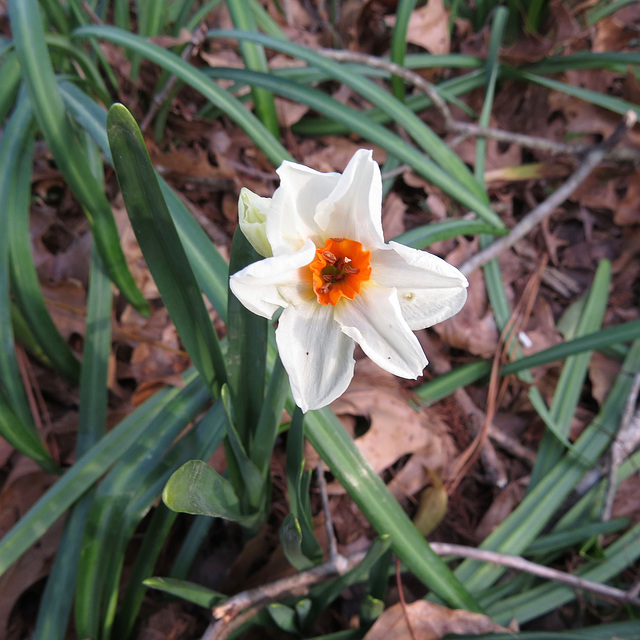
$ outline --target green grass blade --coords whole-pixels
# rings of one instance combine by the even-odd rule
[[[480,547],[514,555],[522,554],[553,516],[563,501],[579,480],[598,459],[610,443],[619,424],[623,408],[636,372],[640,369],[640,342],[636,342],[630,351],[623,368],[598,415],[577,440],[572,451],[567,453],[520,504],[483,542]],[[465,560],[454,573],[471,591],[477,593],[489,587],[504,572],[503,568],[481,564],[477,561]]]
[[[533,354],[508,363],[501,370],[502,375],[509,375],[564,359],[570,356],[586,351],[598,350],[608,346],[623,343],[640,338],[640,319],[612,327],[584,336],[570,340]],[[417,395],[425,402],[434,402],[448,395],[457,389],[479,380],[491,372],[491,363],[484,361],[479,361],[459,367],[420,387],[416,391]]]
[[[237,522],[241,525],[249,527],[255,522],[255,517],[241,514],[239,501],[234,489],[229,481],[218,473],[206,463],[200,460],[191,460],[178,469],[170,478],[163,491],[163,501],[170,509],[183,513],[213,517],[219,517]]]
[[[110,27],[86,26],[73,31],[73,36],[80,39],[92,37],[102,38],[141,54],[167,71],[175,75],[221,109],[239,126],[245,131],[275,166],[279,166],[284,159],[293,160],[292,156],[273,136],[255,116],[248,111],[236,100],[200,71],[173,54],[144,39],[116,28]]]
[[[486,77],[484,101],[479,120],[479,126],[488,127],[490,123],[490,118],[494,100],[496,84],[500,68],[499,57],[499,51],[509,14],[508,9],[503,6],[497,8],[493,20],[485,69]],[[482,182],[485,171],[486,146],[487,142],[486,138],[477,138],[476,143],[476,152],[475,175],[479,182]]]
[[[98,633],[99,629],[107,629],[112,626],[126,545],[140,519],[158,496],[171,469],[165,471],[164,466],[173,462],[166,452],[171,444],[207,404],[210,395],[201,377],[196,377],[170,401],[165,410],[146,423],[146,428],[110,471],[97,490],[89,512],[80,565],[78,569],[75,614],[77,632],[80,637],[109,637],[109,633]]]
[[[80,401],[76,450],[76,458],[80,457],[99,441],[106,429],[106,414],[108,387],[108,361],[111,348],[111,330],[112,286],[107,274],[94,247],[92,254],[87,309],[87,331],[85,335],[84,352],[80,383]],[[76,581],[76,573],[79,563],[85,526],[94,492],[91,490],[76,503],[65,525],[65,529],[57,551],[55,560],[41,600],[33,640],[65,640]],[[60,598],[60,594],[67,594],[66,598]]]
[[[410,17],[416,6],[418,0],[401,0],[398,4],[395,16],[395,23],[392,34],[391,45],[390,60],[400,66],[404,66],[405,62],[406,47],[407,43],[406,38]],[[405,97],[404,79],[394,75],[391,79],[392,92],[397,100],[404,101]]]
[[[35,461],[44,470],[54,474],[61,473],[59,469],[48,452],[36,431],[18,417],[6,399],[4,393],[0,387],[0,435],[12,446]]]
[[[9,4],[9,14],[13,36],[24,79],[36,118],[59,168],[72,191],[84,209],[102,259],[114,282],[133,306],[141,312],[148,312],[148,304],[138,289],[128,269],[121,246],[113,214],[104,193],[91,173],[83,146],[66,112],[47,48],[37,0],[12,0]]]
[[[378,562],[390,548],[391,542],[390,537],[385,535],[374,539],[369,548],[364,559],[352,569],[338,578],[326,584],[315,587],[309,596],[313,603],[304,624],[307,629],[311,628],[316,620],[342,592],[351,587],[366,580]]]
[[[630,52],[598,52],[585,51],[566,55],[554,56],[528,66],[525,70],[537,74],[561,73],[571,69],[609,69],[624,72],[628,65],[640,65],[640,53]]]
[[[57,31],[63,34],[68,34],[70,28],[67,14],[64,10],[64,6],[57,0],[40,0],[47,18],[55,27]]]
[[[637,0],[615,0],[610,2],[603,2],[592,8],[588,13],[588,25],[595,25],[599,20],[611,15],[620,9],[630,4],[632,4]]]
[[[596,522],[589,524],[582,523],[579,528],[574,529],[570,531],[561,531],[554,533],[543,535],[532,542],[527,548],[527,555],[531,555],[564,551],[569,548],[585,542],[587,540],[600,536],[618,532],[623,529],[627,529],[631,521],[627,518],[615,518],[611,520],[603,522]]]
[[[277,138],[279,137],[279,127],[274,98],[272,93],[259,87],[251,87],[251,92],[256,113],[258,117],[269,131]],[[238,2],[234,0],[227,0],[226,4],[234,26],[238,30],[251,32],[256,31],[256,23],[251,6],[246,2]],[[246,68],[256,71],[265,72],[269,71],[266,55],[263,46],[243,40],[240,44],[240,51]]]
[[[367,78],[350,74],[344,70],[340,64],[321,55],[308,48],[262,34],[234,31],[214,30],[209,32],[209,37],[230,38],[255,42],[305,61],[309,64],[327,71],[336,79],[353,88],[365,98],[382,109],[397,123],[402,123],[403,127],[422,149],[426,153],[467,192],[475,197],[481,205],[487,203],[486,194],[459,157],[447,145],[442,139],[438,136],[406,106],[385,92]]]
[[[381,125],[366,119],[362,113],[354,110],[328,96],[322,91],[302,86],[271,74],[262,74],[242,69],[216,68],[214,72],[220,78],[240,79],[249,84],[267,87],[275,93],[301,103],[306,104],[330,117],[347,125],[350,131],[357,133],[367,140],[381,146],[408,164],[418,173],[479,215],[484,221],[498,228],[504,227],[498,216],[484,203],[467,190],[461,188],[460,183],[450,174],[432,161],[413,146]]]
[[[249,0],[249,4],[253,13],[255,21],[259,26],[261,31],[273,37],[284,39],[288,39],[285,33],[262,5],[259,0]]]
[[[2,61],[0,65],[0,87],[2,87],[2,92],[0,92],[0,122],[5,122],[15,103],[21,83],[21,79],[20,66],[15,52],[10,52]]]
[[[65,58],[75,63],[80,68],[85,81],[104,103],[108,103],[111,101],[108,89],[98,69],[89,55],[79,48],[74,46],[68,38],[52,34],[46,34],[46,44],[53,49],[56,49],[63,53]]]
[[[41,290],[35,265],[33,259],[29,226],[29,209],[31,197],[31,177],[33,168],[34,140],[32,132],[30,139],[26,138],[18,156],[8,161],[19,163],[14,172],[14,180],[11,184],[12,190],[7,196],[10,200],[8,232],[9,236],[11,288],[14,299],[31,332],[55,369],[72,383],[77,383],[80,369],[78,361],[67,343],[58,331],[47,309]],[[17,108],[15,124],[19,132],[28,133],[31,129],[31,112],[27,100],[21,100]]]
[[[205,608],[210,608],[228,598],[228,596],[214,591],[201,585],[173,578],[159,577],[153,577],[145,580],[144,582],[146,586],[168,594],[188,601]]]
[[[577,595],[575,588],[550,582],[503,600],[489,609],[489,615],[500,624],[507,624],[515,618],[521,625],[576,599]],[[617,576],[636,561],[640,555],[640,523],[618,539],[605,550],[603,558],[599,558],[586,564],[575,571],[575,575],[588,580],[603,583]]]
[[[224,421],[219,403],[212,406],[194,428],[176,444],[163,456],[158,456],[155,468],[151,468],[125,513],[123,524],[127,534],[124,539],[132,537],[138,524],[157,500],[170,473],[188,460],[197,457],[208,459],[220,443],[224,435]],[[177,514],[160,504],[154,514],[130,574],[128,584],[124,594],[114,624],[114,629],[110,636],[120,639],[128,638],[135,623],[146,589],[142,581],[151,576],[154,566]],[[132,468],[132,481],[135,482],[139,475],[137,466]],[[112,585],[114,599],[118,597],[118,585]]]
[[[226,381],[225,366],[221,348],[202,298],[198,284],[192,270],[161,191],[140,131],[131,114],[121,105],[115,104],[109,111],[107,119],[107,130],[117,176],[129,217],[147,264],[178,333],[190,357],[212,391]]]
[[[161,177],[157,176],[165,199],[200,287],[212,304],[221,318],[226,323],[228,286],[228,268],[227,264],[206,234],[187,209],[180,199]],[[108,162],[112,163],[106,128],[106,111],[74,85],[65,82],[60,85],[66,103],[73,116],[98,145]]]
[[[10,281],[9,274],[10,240],[9,230],[10,218],[14,213],[14,201],[19,179],[24,169],[29,173],[31,169],[26,163],[30,162],[30,153],[23,154],[23,148],[29,137],[34,135],[30,130],[31,117],[17,110],[6,125],[0,144],[0,346],[0,390],[4,389],[7,401],[19,420],[24,426],[35,433],[36,429],[24,388],[21,383],[21,376],[15,352],[15,346],[11,315]],[[26,154],[23,168],[19,158]]]
[[[282,414],[290,389],[289,378],[278,355],[275,360],[269,379],[269,383],[258,422],[253,433],[253,439],[250,449],[250,458],[266,478],[267,476],[280,423],[282,418]]]
[[[228,307],[226,360],[230,393],[234,410],[235,424],[239,438],[245,450],[249,452],[252,439],[260,417],[264,395],[268,321],[247,310],[229,289]],[[261,258],[246,238],[238,226],[233,236],[230,258],[229,274],[232,274]]]
[[[308,412],[305,416],[306,437],[379,534],[387,534],[391,536],[393,550],[421,581],[452,606],[478,612],[479,607],[463,585],[455,579],[446,564],[434,553],[379,477],[371,468],[334,414],[328,409]]]
[[[520,70],[510,69],[504,69],[505,76],[535,83],[553,90],[559,91],[580,99],[618,114],[623,115],[630,110],[640,117],[640,106],[631,102],[612,96],[544,77],[535,73]]]
[[[566,360],[554,392],[554,396],[549,412],[549,425],[541,441],[527,491],[531,491],[559,460],[565,450],[564,442],[568,437],[571,425],[583,388],[592,352],[585,351]],[[611,278],[611,266],[608,260],[603,260],[599,265],[590,291],[573,337],[578,337],[598,331],[601,326],[606,309]]]
[[[105,473],[109,467],[125,453],[144,431],[149,420],[162,411],[179,390],[174,388],[165,388],[155,394],[122,421],[74,464],[31,508],[25,515],[4,537],[0,542],[0,576],[4,573],[21,555],[43,535],[45,531]],[[187,381],[195,376],[191,370],[186,377]]]
[[[450,219],[442,221],[436,222],[421,226],[406,232],[392,239],[395,241],[417,249],[422,249],[436,242],[464,235],[488,234],[502,236],[508,233],[507,228],[501,229],[482,221],[462,219]]]
[[[476,70],[463,76],[442,82],[435,87],[445,98],[449,99],[453,96],[461,95],[481,87],[485,84],[485,75],[483,70]],[[327,119],[317,119],[308,117],[303,119],[292,127],[293,132],[300,135],[313,136],[336,135],[347,135],[351,132],[347,126]],[[414,94],[406,99],[406,107],[417,113],[434,105],[431,100],[426,94]],[[388,124],[392,122],[392,118],[382,110],[378,108],[363,110],[362,115],[379,124]],[[345,70],[349,72],[349,68],[345,66]]]

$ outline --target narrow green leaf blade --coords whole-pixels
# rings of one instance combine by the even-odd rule
[[[453,575],[443,560],[434,553],[379,477],[365,460],[336,416],[328,409],[308,412],[305,416],[306,434],[310,442],[379,534],[387,534],[391,537],[393,550],[421,581],[452,606],[478,612],[480,608],[461,583]]]
[[[225,382],[226,376],[224,361],[220,345],[205,307],[200,290],[161,191],[140,131],[134,119],[124,106],[117,104],[110,108],[107,119],[107,130],[118,180],[132,225],[146,261],[180,337],[195,365],[211,390]]]
[[[165,577],[152,577],[144,580],[144,584],[151,588],[188,601],[205,608],[209,609],[213,606],[227,599],[226,595],[216,592],[201,585],[178,579]]]
[[[36,117],[57,164],[74,194],[84,209],[101,256],[110,276],[128,300],[141,312],[148,313],[148,304],[137,287],[127,266],[110,206],[102,189],[93,175],[81,141],[66,111],[46,44],[41,14],[36,0],[12,0],[9,4],[9,15],[16,49],[24,79]]]

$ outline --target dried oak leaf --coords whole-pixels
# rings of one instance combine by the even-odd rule
[[[388,468],[405,455],[418,453],[422,464],[441,474],[453,456],[454,446],[444,424],[434,410],[425,409],[416,411],[404,396],[398,379],[380,369],[367,358],[357,362],[355,376],[348,390],[332,404],[332,409],[342,420],[348,430],[354,431],[357,418],[361,417],[370,422],[370,427],[364,435],[356,438],[355,442],[361,452],[376,471],[381,472]],[[329,488],[331,493],[338,494],[345,491],[335,482]]]
[[[442,0],[429,0],[426,5],[412,12],[409,22],[406,37],[407,42],[421,46],[434,54],[448,54],[450,50],[450,37],[449,16]],[[392,28],[396,20],[395,16],[390,16],[384,20]]]
[[[384,612],[365,636],[364,640],[387,640],[391,637],[395,640],[411,640],[417,637],[421,640],[439,640],[448,634],[479,634],[495,632],[506,632],[510,630],[495,623],[487,616],[462,610],[452,610],[437,604],[428,602],[424,600],[419,600],[405,606],[404,610],[400,603],[391,607]],[[411,622],[411,630],[407,623],[407,617]]]

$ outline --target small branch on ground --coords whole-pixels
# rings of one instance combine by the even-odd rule
[[[522,219],[517,225],[512,228],[508,235],[497,240],[465,262],[459,268],[463,274],[468,275],[497,257],[503,252],[510,248],[538,225],[569,197],[603,159],[609,150],[620,141],[629,129],[635,125],[637,117],[633,111],[629,111],[625,116],[612,135],[606,140],[592,148],[576,171],[570,176],[566,182]]]
[[[640,374],[636,374],[632,387],[626,402],[620,428],[612,444],[610,452],[610,462],[607,481],[607,491],[604,504],[602,519],[606,521],[610,520],[617,488],[617,476],[618,470],[624,459],[632,453],[640,441],[640,409],[636,409],[640,388]]]
[[[589,145],[569,144],[489,127],[482,127],[473,123],[464,122],[454,119],[446,102],[435,86],[413,71],[390,61],[366,54],[351,51],[320,48],[318,52],[326,57],[341,62],[361,64],[373,68],[382,69],[401,78],[427,95],[443,119],[445,128],[449,132],[460,134],[458,141],[450,145],[454,146],[462,140],[469,137],[482,137],[556,155],[567,155],[578,156],[586,154],[593,148]],[[636,163],[640,161],[640,153],[634,149],[615,149],[609,148],[603,158],[618,162],[632,162]]]
[[[640,600],[634,594],[606,585],[581,578],[581,577],[564,572],[531,562],[519,556],[513,556],[486,550],[446,543],[431,543],[432,549],[440,556],[452,555],[477,560],[511,568],[570,586],[576,589],[587,591],[609,598],[623,602],[627,602],[636,606],[640,605]]]
[[[239,626],[255,615],[269,603],[281,601],[285,597],[307,594],[311,586],[342,575],[360,563],[366,557],[366,552],[361,552],[348,557],[339,556],[334,560],[297,574],[258,588],[239,593],[212,609],[213,620],[203,635],[201,640],[224,640]],[[628,592],[528,561],[521,557],[508,555],[486,550],[454,544],[434,542],[429,545],[438,556],[453,556],[472,559],[511,568],[599,595],[614,600],[640,606],[640,600],[636,592]]]
[[[339,555],[334,559],[311,569],[257,588],[245,591],[231,597],[225,602],[212,608],[213,620],[201,640],[221,640],[227,637],[229,626],[247,609],[253,611],[252,616],[269,603],[280,601],[287,596],[307,594],[311,586],[342,575],[360,563],[367,553],[363,552],[347,558]]]

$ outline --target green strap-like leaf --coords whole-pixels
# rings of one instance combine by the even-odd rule
[[[248,311],[229,289],[227,320],[227,343],[226,358],[229,388],[233,404],[235,420],[238,436],[245,450],[249,451],[251,440],[260,416],[264,395],[268,320]],[[231,249],[229,271],[230,275],[261,258],[238,227],[235,231]]]
[[[225,600],[228,596],[216,592],[201,585],[181,580],[165,577],[152,577],[145,580],[144,584],[151,588],[188,601],[200,606],[208,609],[217,604]]]
[[[116,104],[108,111],[107,130],[118,181],[132,226],[150,271],[181,339],[199,372],[212,390],[226,381],[224,361],[220,345],[203,301],[199,286],[190,265],[163,196],[141,134],[136,122],[124,106]]]
[[[453,575],[443,560],[434,553],[379,477],[364,458],[338,419],[328,408],[309,412],[305,416],[305,430],[307,438],[379,534],[388,534],[391,538],[393,551],[421,581],[452,606],[478,612],[479,606],[461,583]]]
[[[37,120],[57,164],[69,186],[85,211],[98,249],[110,276],[133,306],[143,313],[148,313],[148,304],[138,289],[128,268],[121,246],[113,214],[104,192],[92,174],[83,145],[66,111],[50,59],[37,0],[10,0],[9,5],[9,14],[13,36],[23,76]]]
[[[277,138],[279,137],[279,128],[274,98],[272,93],[258,87],[251,87],[251,93],[256,114],[269,131]],[[244,31],[256,31],[256,24],[252,9],[248,2],[237,2],[237,0],[226,0],[227,7],[235,28]],[[249,42],[242,42],[240,46],[241,54],[246,68],[267,73],[269,69],[265,52],[262,46]]]

